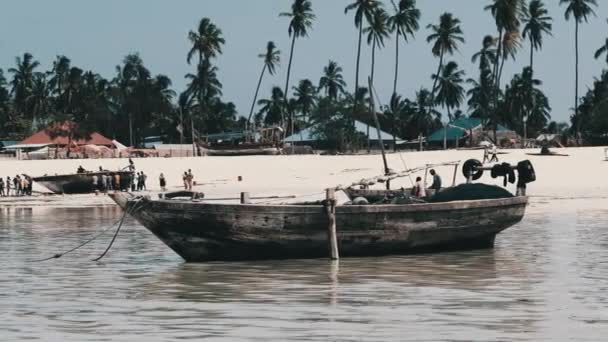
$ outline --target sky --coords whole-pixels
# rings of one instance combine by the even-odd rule
[[[72,64],[86,70],[91,69],[107,78],[113,78],[116,67],[128,53],[138,52],[152,73],[169,75],[177,92],[185,89],[184,75],[195,69],[185,62],[190,46],[187,35],[190,30],[195,30],[201,18],[208,17],[222,29],[226,42],[221,56],[217,60],[225,101],[234,101],[240,114],[247,117],[262,66],[258,54],[264,52],[267,41],[273,40],[282,52],[281,68],[277,74],[264,80],[260,97],[268,97],[273,85],[284,86],[290,41],[287,31],[288,19],[277,15],[290,9],[291,1],[287,0],[114,0],[94,1],[72,0],[0,0],[0,68],[6,70],[14,65],[16,56],[30,51],[46,71],[57,55],[66,55],[72,60]],[[496,33],[495,24],[489,12],[482,10],[491,0],[417,0],[422,14],[419,31],[409,45],[401,45],[399,93],[412,99],[421,87],[431,88],[431,76],[436,70],[438,61],[431,53],[431,47],[426,41],[429,31],[426,26],[437,21],[442,12],[451,12],[461,20],[466,41],[455,54],[446,59],[456,61],[469,77],[478,78],[477,66],[471,62],[471,56],[480,49],[483,36]],[[307,77],[316,84],[329,60],[337,61],[344,68],[344,76],[350,88],[354,88],[357,39],[352,13],[344,15],[344,7],[352,0],[311,0],[317,17],[309,37],[297,40],[293,64],[292,85]],[[566,22],[558,0],[544,0],[554,21],[553,37],[546,37],[543,49],[535,57],[535,75],[545,83],[541,86],[550,99],[552,120],[567,121],[574,103],[574,21]],[[608,35],[608,3],[602,0],[589,23],[581,26],[580,41],[580,87],[582,95],[605,66],[605,59],[595,60],[592,55],[603,43]],[[390,39],[383,50],[377,52],[376,87],[384,105],[391,96],[394,71],[394,40]],[[509,60],[505,65],[503,81],[507,82],[529,64],[529,45],[525,43],[515,61]],[[361,63],[361,79],[366,80],[371,67],[370,49],[365,45]],[[384,0],[386,7],[390,8],[390,1]]]

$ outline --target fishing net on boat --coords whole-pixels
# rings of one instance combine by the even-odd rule
[[[509,198],[514,197],[510,192],[503,188],[494,185],[478,184],[463,184],[458,186],[441,191],[432,197],[429,201],[433,203],[458,201],[465,200],[477,200],[490,199]]]

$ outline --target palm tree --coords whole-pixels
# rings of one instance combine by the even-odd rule
[[[343,89],[346,87],[346,83],[343,79],[343,74],[342,76],[343,69],[335,62],[330,60],[328,64],[324,69],[324,73],[319,82],[318,90],[325,89],[325,93],[329,98],[333,100],[337,100],[339,94],[343,94],[345,90]]]
[[[466,73],[462,70],[458,70],[458,63],[451,61],[443,67],[439,75],[433,75],[433,79],[437,80],[437,96],[435,100],[437,104],[439,104],[447,109],[449,121],[452,121],[451,109],[459,108],[464,99],[464,89],[462,85],[464,81],[463,78]]]
[[[407,44],[408,40],[408,35],[414,37],[414,33],[419,29],[419,21],[421,14],[420,10],[416,8],[416,0],[400,0],[398,7],[393,0],[391,0],[394,10],[394,14],[387,20],[391,31],[396,33],[395,38],[395,72],[393,90],[393,94],[396,94],[397,90],[397,85],[399,73],[399,47],[400,37],[402,37]]]
[[[65,84],[68,77],[69,72],[71,68],[71,63],[70,59],[65,56],[57,56],[56,60],[53,63],[53,67],[49,74],[52,75],[51,79],[49,80],[48,84],[52,93],[56,96],[57,100],[56,102],[57,110],[65,113],[66,109],[64,96]]]
[[[523,34],[523,38],[529,38],[530,44],[530,67],[533,73],[534,51],[542,49],[543,38],[543,34],[551,35],[552,25],[552,19],[548,14],[548,12],[541,0],[532,0],[529,4],[527,11],[525,11],[525,16],[523,20],[524,25]]]
[[[267,99],[260,99],[257,104],[261,107],[258,113],[263,119],[264,123],[268,125],[272,125],[279,124],[281,121],[284,108],[284,96],[283,92],[281,88],[276,86],[272,88],[271,94],[271,98]]]
[[[299,82],[298,86],[293,88],[295,97],[295,104],[302,116],[303,122],[308,122],[308,118],[314,107],[316,103],[316,94],[317,96],[316,88],[310,80],[304,79]]]
[[[383,5],[379,0],[356,0],[346,7],[344,13],[347,14],[350,10],[355,10],[354,22],[357,29],[358,27],[359,33],[357,54],[355,83],[355,89],[354,93],[357,93],[359,89],[359,78],[360,62],[363,31],[363,19],[365,18],[368,24],[372,22],[373,13]],[[357,98],[355,95],[353,109],[357,108]]]
[[[471,59],[472,63],[477,63],[477,60],[479,60],[479,68],[480,72],[483,70],[489,69],[491,65],[493,65],[494,61],[496,57],[496,53],[497,51],[495,47],[496,43],[495,39],[492,36],[488,35],[483,38],[481,50],[473,55]]]
[[[30,53],[25,53],[22,58],[16,56],[16,67],[8,69],[9,73],[13,74],[13,78],[10,84],[12,88],[10,93],[14,95],[15,108],[22,116],[26,111],[26,98],[31,94],[34,78],[35,69],[39,66],[39,62],[35,61]]]
[[[211,64],[211,59],[222,53],[222,47],[225,43],[225,40],[222,36],[222,31],[208,18],[203,18],[200,22],[197,31],[190,31],[188,37],[192,45],[192,47],[187,56],[187,61],[189,65],[193,57],[198,53],[198,60],[197,75],[205,74],[205,70],[209,70],[213,68]],[[203,105],[206,103],[204,98],[207,88],[214,86],[205,84],[207,78],[202,77],[198,80],[204,83],[199,85],[199,90],[198,95],[199,113],[202,121],[204,120],[205,112],[207,108]]]
[[[498,36],[498,47],[494,67],[493,78],[496,83],[496,89],[500,89],[499,59],[505,55],[503,51],[504,34],[506,33],[519,32],[520,21],[519,19],[525,12],[524,0],[493,0],[492,4],[485,7],[485,10],[489,10],[494,18],[499,35]]]
[[[388,16],[382,8],[379,8],[374,11],[371,22],[369,23],[369,27],[365,28],[364,31],[367,35],[367,43],[372,45],[371,71],[370,78],[370,95],[374,97],[374,87],[373,89],[375,72],[375,55],[376,47],[380,48],[384,47],[384,39],[390,37],[389,29],[387,25]],[[368,148],[368,153],[371,148],[370,144],[369,123],[367,126]]]
[[[464,43],[463,32],[460,26],[461,21],[450,13],[446,12],[440,16],[439,25],[430,24],[426,27],[434,32],[427,37],[427,42],[429,43],[433,42],[432,52],[435,57],[439,57],[439,64],[436,74],[439,74],[443,66],[443,62],[445,54],[453,55],[454,52],[458,50],[458,43]],[[431,91],[429,104],[433,106],[437,82],[435,78]]]
[[[397,133],[399,130],[400,123],[406,119],[409,100],[403,99],[399,94],[394,93],[391,97],[389,104],[389,106],[385,109],[384,114],[389,120],[391,124],[392,128],[391,130],[393,138],[393,149],[396,153],[397,149]]]
[[[222,54],[222,45],[226,44],[221,31],[215,24],[213,24],[209,18],[203,18],[199,23],[197,31],[189,31],[188,38],[193,46],[188,53],[187,58],[188,65],[190,64],[193,57],[198,54],[198,65],[202,64],[203,59],[208,59],[216,57],[218,54]]]
[[[583,20],[588,23],[588,17],[595,14],[595,13],[592,7],[597,7],[597,3],[596,0],[560,0],[560,5],[566,5],[565,18],[566,20],[570,20],[570,18],[574,18],[575,22],[575,108],[575,117],[578,117],[578,108],[579,98],[578,94],[579,78],[579,24],[583,22]],[[580,129],[577,133],[577,139],[580,139]],[[577,128],[580,127],[580,124],[576,124]]]
[[[285,12],[280,14],[280,16],[289,17],[290,21],[288,32],[289,35],[292,39],[286,80],[284,94],[284,100],[287,104],[287,100],[289,88],[289,84],[295,44],[297,38],[308,36],[308,30],[312,28],[313,21],[315,16],[312,10],[312,5],[310,0],[294,0],[292,5],[291,12]],[[291,120],[292,133],[293,131],[293,114]],[[285,129],[285,134],[288,132]]]
[[[595,53],[594,55],[595,59],[599,59],[603,54],[606,54],[606,61],[608,64],[608,38],[606,38],[604,45],[599,48]],[[608,23],[608,20],[607,21]]]
[[[520,41],[521,37],[518,31],[508,31],[503,34],[503,39],[501,44],[501,49],[502,53],[500,57],[500,65],[498,69],[497,80],[497,89],[499,89],[504,66],[506,60],[510,57],[514,60],[516,59],[516,55],[521,45]]]
[[[52,100],[50,93],[49,85],[46,79],[46,75],[42,73],[35,73],[34,76],[31,93],[26,99],[26,104],[31,111],[32,119],[32,125],[31,130],[34,131],[37,129],[36,124],[37,120],[41,119],[43,115],[49,115],[52,104]]]
[[[277,65],[280,63],[280,51],[276,49],[275,42],[269,41],[266,48],[266,52],[257,56],[263,59],[263,66],[257,86],[254,98],[246,124],[245,131],[247,131],[255,106],[261,85],[262,81],[266,71],[271,75],[275,75]]]

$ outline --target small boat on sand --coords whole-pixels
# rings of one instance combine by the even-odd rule
[[[33,177],[32,179],[52,192],[56,194],[83,194],[95,192],[96,188],[93,185],[95,179],[99,180],[102,175],[109,175],[113,181],[115,175],[120,175],[120,189],[129,189],[130,185],[130,177],[135,173],[131,171],[102,171],[100,172],[86,172],[73,174],[55,175],[51,176]]]

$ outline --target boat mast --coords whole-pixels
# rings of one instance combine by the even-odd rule
[[[390,169],[389,169],[386,155],[381,134],[380,125],[375,108],[374,94],[374,90],[371,78],[368,78],[368,81],[370,93],[370,110],[375,123],[378,139],[382,155],[384,167],[385,175],[387,177],[390,173]],[[390,190],[390,179],[386,184],[388,190]]]

